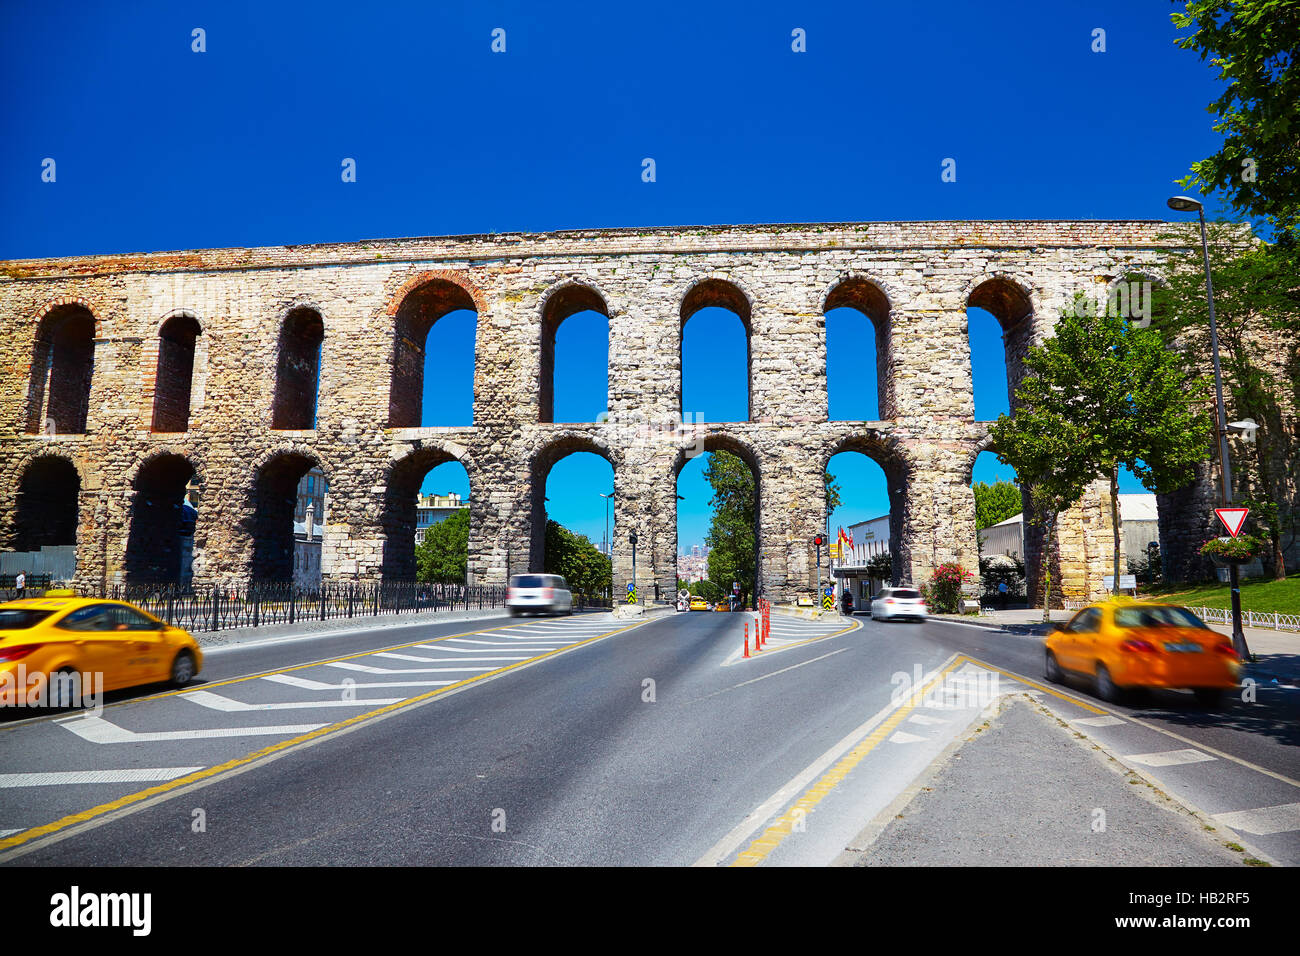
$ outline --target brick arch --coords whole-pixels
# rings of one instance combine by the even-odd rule
[[[16,470],[13,523],[14,531],[14,551],[39,551],[42,546],[76,545],[85,490],[84,469],[74,456],[61,449],[51,446],[28,454]]]
[[[619,477],[623,461],[619,450],[594,434],[577,430],[565,430],[549,435],[544,443],[533,449],[528,458],[530,531],[529,552],[529,571],[540,572],[544,566],[546,516],[545,499],[546,483],[552,469],[558,462],[575,453],[592,453],[604,458],[610,465],[613,473],[615,489],[620,485]]]
[[[322,471],[328,488],[334,484],[335,467],[315,449],[298,443],[284,443],[266,451],[249,465],[242,530],[250,542],[249,575],[252,580],[287,581],[292,579],[294,546],[293,527],[297,488],[302,478],[314,467]]]
[[[48,302],[36,319],[28,390],[26,430],[28,434],[82,434],[86,432],[94,364],[94,342],[100,327],[100,319],[85,300],[77,297],[65,297]]]
[[[202,488],[203,476],[197,457],[187,450],[165,447],[153,451],[133,467],[125,490],[128,497],[127,538],[123,563],[127,583],[177,583],[189,578],[192,572],[186,558],[186,549],[194,543],[196,526],[185,504],[187,487],[194,481]]]
[[[47,300],[33,313],[32,318],[33,323],[38,324],[50,313],[55,310],[67,306],[79,306],[92,314],[95,318],[96,328],[98,329],[101,323],[98,314],[100,310],[98,306],[92,305],[91,301],[79,296],[64,296]]]
[[[383,536],[381,574],[385,580],[413,580],[417,577],[415,556],[417,515],[416,498],[427,472],[443,464],[457,463],[464,467],[470,484],[469,499],[472,523],[475,509],[479,506],[482,477],[475,465],[475,461],[467,449],[450,443],[421,442],[405,454],[390,460],[384,469],[380,522]]]
[[[540,329],[540,350],[538,396],[539,422],[550,423],[554,421],[554,372],[556,337],[560,326],[567,318],[579,312],[591,311],[604,315],[607,321],[611,318],[607,297],[593,284],[585,280],[568,277],[561,280],[546,290],[539,301]],[[608,377],[608,353],[606,359],[606,373]],[[608,408],[608,380],[606,408]]]
[[[752,319],[755,299],[751,292],[735,278],[725,273],[713,273],[692,279],[680,296],[679,317],[677,402],[679,413],[686,414],[684,406],[684,345],[686,324],[695,313],[704,308],[717,307],[726,309],[737,315],[741,322],[745,337],[746,394],[746,421],[753,421],[753,332]]]
[[[833,309],[845,307],[856,309],[870,320],[874,331],[877,395],[877,417],[883,420],[896,417],[894,378],[892,368],[893,344],[893,299],[882,282],[860,273],[851,272],[842,275],[824,291],[820,299],[820,310],[823,315]],[[831,382],[829,372],[830,352],[826,347],[827,418],[830,419]],[[823,337],[826,328],[823,321]]]
[[[1015,392],[1024,374],[1023,360],[1035,341],[1037,317],[1042,314],[1042,297],[1036,288],[1017,275],[1002,270],[971,279],[962,295],[963,309],[981,308],[993,315],[1002,330],[1006,370],[1009,408],[1015,410]],[[969,338],[969,321],[966,331]]]
[[[196,314],[189,309],[174,309],[158,322],[155,338],[144,354],[155,359],[151,366],[146,363],[144,397],[152,406],[151,429],[156,432],[183,432],[188,430],[196,375],[202,376],[206,365],[206,344],[201,342],[204,329]]]
[[[407,280],[390,301],[386,314],[392,318],[392,341],[388,428],[420,427],[423,409],[424,368],[428,335],[437,321],[450,312],[464,309],[473,311],[481,318],[486,312],[485,296],[465,273],[451,270],[432,270],[419,273]]]
[[[916,468],[906,447],[894,436],[872,429],[861,429],[842,433],[829,442],[821,462],[823,472],[829,468],[830,460],[836,455],[844,453],[861,453],[876,463],[884,473],[889,504],[889,551],[892,563],[891,583],[899,584],[910,578],[912,562],[911,548],[907,531],[911,510],[911,482]]]

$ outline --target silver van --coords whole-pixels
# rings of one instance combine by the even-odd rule
[[[508,586],[506,604],[509,614],[514,617],[526,613],[572,614],[572,594],[562,576],[549,574],[519,574],[511,577]]]

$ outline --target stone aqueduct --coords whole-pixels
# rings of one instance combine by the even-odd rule
[[[427,469],[453,459],[465,465],[471,488],[470,576],[487,585],[541,564],[545,477],[554,463],[572,451],[596,451],[614,467],[615,588],[631,575],[630,531],[639,534],[637,573],[642,594],[676,586],[676,474],[694,449],[731,449],[752,466],[759,482],[759,590],[778,603],[814,589],[812,536],[825,525],[821,475],[830,455],[852,449],[880,463],[889,482],[896,581],[921,582],[940,562],[978,563],[971,475],[976,455],[989,447],[989,423],[974,420],[966,308],[985,307],[1002,324],[1012,387],[1026,349],[1048,335],[1061,298],[1137,272],[1157,276],[1171,225],[1154,221],[980,221],[589,230],[9,261],[0,274],[0,550],[23,550],[76,540],[79,585],[127,582],[155,566],[173,520],[159,504],[196,477],[202,496],[194,539],[194,581],[231,584],[287,575],[293,488],[308,468],[318,464],[330,483],[322,562],[327,580],[411,577],[414,496]],[[750,420],[668,427],[681,419],[681,332],[692,313],[720,305],[738,314],[748,332]],[[553,343],[559,322],[589,308],[609,319],[609,422],[550,422]],[[419,427],[424,341],[434,321],[458,307],[477,311],[473,426]],[[839,306],[857,307],[875,325],[881,421],[828,421],[824,312]],[[1110,551],[1109,515],[1099,489],[1062,521],[1060,579],[1070,595],[1099,594]],[[1185,508],[1161,504],[1167,542],[1196,537]]]

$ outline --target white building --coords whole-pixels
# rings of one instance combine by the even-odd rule
[[[852,540],[852,545],[844,544],[839,558],[831,560],[831,573],[835,577],[837,586],[837,601],[842,601],[845,590],[853,596],[853,610],[869,608],[871,596],[887,583],[884,579],[871,577],[865,568],[874,556],[889,553],[890,535],[890,515],[886,515],[852,525],[845,531]]]
[[[1119,494],[1119,506],[1121,525],[1121,540],[1126,561],[1130,564],[1146,556],[1151,543],[1159,544],[1156,495],[1148,494]],[[979,532],[981,557],[1004,555],[1025,559],[1024,514],[1018,514]]]

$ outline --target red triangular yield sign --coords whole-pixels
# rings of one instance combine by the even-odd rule
[[[1215,514],[1233,537],[1238,536],[1249,512],[1249,508],[1216,508]]]

